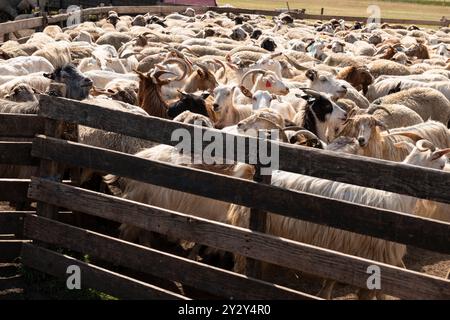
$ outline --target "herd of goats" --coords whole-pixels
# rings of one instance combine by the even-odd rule
[[[113,11],[97,22],[86,22],[64,29],[53,25],[33,34],[24,44],[9,40],[0,46],[0,113],[34,114],[39,110],[38,94],[47,94],[82,101],[86,103],[145,116],[149,115],[218,129],[237,134],[251,134],[258,130],[277,130],[281,142],[394,161],[450,172],[447,155],[450,151],[450,28],[435,30],[402,25],[351,23],[340,20],[320,22],[295,20],[286,12],[270,19],[264,16],[208,12],[200,14],[189,8],[163,17],[154,15],[120,16]],[[404,267],[405,245],[269,213],[266,233],[397,266]],[[450,222],[450,205],[383,191],[276,170],[272,175],[272,185],[375,207],[418,215]],[[114,195],[208,219],[248,228],[250,209],[240,206],[111,175],[99,177]],[[78,142],[128,153],[147,159],[169,162],[245,179],[253,179],[254,167],[245,163],[224,164],[190,164],[190,159],[173,147],[79,125],[75,134],[68,128],[65,134]],[[129,225],[121,225],[120,238],[154,247],[166,243],[182,247],[186,255],[193,259],[205,259],[207,255],[226,256],[221,252],[171,238],[165,238]],[[35,173],[33,167],[1,166],[0,177],[28,178]],[[331,299],[335,280],[325,278],[319,296]],[[233,270],[244,274],[246,259],[236,254],[233,258]],[[358,298],[385,298],[381,292],[357,289]],[[100,174],[84,169],[80,183],[87,183]],[[276,267],[263,265],[263,279],[278,271]]]

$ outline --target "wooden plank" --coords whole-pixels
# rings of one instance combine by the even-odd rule
[[[0,112],[0,141],[2,137],[15,137],[19,138],[26,137],[34,137],[36,134],[44,132],[44,119],[39,117],[36,115],[7,114],[6,114]]]
[[[32,152],[33,156],[59,161],[73,166],[88,167],[100,172],[106,172],[148,183],[185,192],[268,211],[299,219],[372,236],[392,241],[411,245],[444,253],[450,253],[450,223],[439,222],[403,213],[361,205],[346,201],[333,199],[308,193],[285,189],[269,185],[260,184],[250,181],[157,161],[152,161],[118,152],[67,141],[42,136],[38,136],[34,142]],[[427,233],[427,237],[422,236]]]
[[[21,249],[23,244],[26,243],[31,242],[27,240],[0,240],[0,263],[5,263],[14,261],[16,258],[20,257]]]
[[[62,180],[61,165],[54,161],[43,159],[40,160],[39,174],[41,177],[45,177],[60,181]],[[63,122],[51,119],[46,119],[45,124],[45,134],[53,137],[60,138],[63,132]],[[41,202],[37,202],[37,214],[46,217],[56,219],[58,210],[58,208],[54,206]]]
[[[28,187],[30,180],[28,179],[3,179],[3,177],[0,181],[0,201],[22,202],[27,200],[27,193]]]
[[[257,232],[266,233],[267,219],[267,211],[261,210],[257,208],[251,208],[250,212],[249,225],[249,229]],[[249,258],[246,262],[246,275],[256,278],[261,278],[262,274],[262,265],[259,261]],[[269,185],[271,184],[271,175],[261,175],[261,165],[255,165],[255,172],[253,180],[257,182],[263,183]]]
[[[270,150],[279,147],[279,169],[331,180],[404,194],[443,202],[450,203],[450,173],[446,172],[377,159],[304,147],[285,144],[267,140]],[[135,115],[124,111],[114,110],[70,100],[42,95],[40,99],[41,106],[39,114],[44,117],[71,122],[132,136],[170,145],[177,145],[180,141],[172,141],[172,132],[177,129],[185,129],[192,137],[209,132],[220,137],[224,143],[224,151],[227,140],[244,139],[247,151],[249,144],[256,145],[257,139],[252,137],[226,134],[219,130],[203,128],[191,125],[178,123],[168,120],[155,117]],[[204,141],[203,145],[199,143],[194,144],[192,150],[199,154],[203,154],[203,148],[211,142]],[[224,157],[233,160],[242,154],[236,155],[236,149],[231,152],[224,152]],[[241,163],[257,156],[253,155],[242,158],[238,158]],[[292,159],[301,159],[301,161],[292,161]]]
[[[0,210],[0,234],[13,234],[17,236],[19,236],[22,234],[24,213],[22,212],[1,212]]]
[[[238,253],[245,256],[324,277],[330,278],[359,287],[365,287],[368,275],[367,268],[371,265],[378,265],[381,270],[381,281],[383,290],[394,295],[405,298],[429,297],[430,292],[434,295],[442,294],[443,290],[449,294],[449,282],[441,282],[429,276],[380,263],[285,239],[255,232],[246,229],[207,220],[200,218],[99,193],[48,181],[40,180],[33,180],[30,190],[31,196],[59,205],[82,211],[86,213],[118,222],[136,226],[145,230],[156,232],[170,237],[192,241],[227,251]],[[414,283],[414,290],[409,289]]]
[[[142,299],[190,300],[183,296],[129,277],[125,276],[91,264],[85,263],[69,256],[60,254],[31,244],[24,244],[22,250],[22,263],[27,266],[62,279],[66,280],[68,276],[67,270],[69,266],[77,266],[80,268],[81,280],[81,288],[89,287],[110,294],[115,297],[123,299],[131,299],[135,300]]]
[[[0,34],[5,34],[25,29],[33,29],[41,26],[43,18],[41,17],[35,17],[37,18],[32,18],[21,20],[13,21],[2,23],[0,23]]]
[[[250,278],[231,272],[170,254],[127,242],[87,230],[78,228],[34,215],[28,215],[25,219],[24,234],[30,238],[53,244],[90,255],[97,258],[138,271],[172,281],[177,281],[183,284],[220,296],[237,299],[314,299],[315,297],[286,288]]]
[[[31,157],[32,142],[6,142],[0,141],[0,164],[19,165],[30,165],[34,166],[39,164],[39,159]]]

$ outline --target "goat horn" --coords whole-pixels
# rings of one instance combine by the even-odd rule
[[[367,114],[368,114],[372,115],[375,111],[380,110],[381,110],[385,111],[388,115],[392,115],[390,111],[386,108],[382,106],[376,105],[372,107],[369,107],[367,110]]]
[[[303,71],[305,71],[309,69],[309,68],[303,66],[296,62],[287,55],[285,53],[284,57],[285,56],[288,62],[298,70]]]
[[[186,76],[188,72],[189,68],[187,63],[185,60],[178,58],[171,58],[164,60],[161,64],[165,65],[169,63],[175,63],[179,65],[182,69],[183,74],[179,77],[178,81],[184,79]]]
[[[419,140],[416,144],[417,149],[418,149],[422,152],[424,152],[428,150],[431,150],[433,153],[436,149],[436,148],[430,141],[423,139],[421,140]]]
[[[433,152],[432,159],[432,160],[436,160],[441,157],[447,154],[448,153],[450,153],[450,148],[445,148],[447,149],[444,149]]]
[[[308,130],[304,129],[303,130],[299,130],[295,132],[293,136],[302,135],[303,135],[310,140],[315,140],[320,141],[320,140],[315,134]]]
[[[266,74],[266,70],[260,69],[253,69],[248,71],[242,76],[241,80],[240,85],[244,85],[243,84],[247,76],[251,74],[258,73],[265,75]]]
[[[283,55],[283,53],[281,52],[275,52],[277,53],[273,53],[268,56],[272,59],[281,55]]]
[[[420,141],[418,140],[423,140],[424,138],[415,133],[411,132],[400,132],[398,133],[392,133],[389,135],[398,135],[405,136],[409,138],[415,142]]]
[[[166,70],[158,70],[153,73],[153,77],[155,77],[158,81],[160,76],[161,77],[164,74],[169,74],[177,76],[177,74],[173,72]]]
[[[289,127],[285,127],[284,126],[283,131],[292,130],[298,130],[296,131],[302,130],[306,130],[306,129],[300,126],[287,126]]]

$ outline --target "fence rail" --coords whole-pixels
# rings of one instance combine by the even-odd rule
[[[317,298],[292,289],[278,286],[153,249],[140,246],[65,223],[55,221],[56,213],[62,208],[121,223],[129,224],[148,231],[201,244],[240,255],[255,263],[249,271],[256,270],[262,261],[322,277],[334,279],[358,287],[364,287],[367,279],[367,267],[374,264],[380,266],[384,291],[401,298],[450,299],[450,281],[373,261],[277,237],[250,229],[241,228],[92,191],[64,183],[58,170],[59,165],[87,168],[97,171],[110,173],[168,188],[250,207],[254,216],[264,222],[266,211],[388,240],[450,254],[450,224],[398,212],[371,207],[312,194],[279,188],[262,182],[249,181],[178,165],[143,159],[132,155],[61,139],[63,123],[79,124],[175,146],[179,141],[172,141],[171,132],[176,129],[184,129],[194,135],[194,129],[219,135],[224,139],[245,139],[246,144],[254,143],[256,138],[225,134],[218,130],[202,128],[148,116],[140,116],[60,98],[40,96],[39,118],[45,119],[44,131],[34,139],[30,156],[41,160],[41,177],[32,178],[28,192],[29,199],[38,201],[38,216],[31,214],[25,216],[24,237],[92,256],[103,261],[187,285],[216,296],[239,298],[264,299],[269,298],[312,299]],[[449,202],[449,173],[390,162],[297,147],[271,141],[257,140],[280,148],[280,167],[285,170],[348,183]],[[43,270],[48,261],[35,261],[38,256],[56,260],[63,266],[70,258],[27,244],[22,252],[30,266]],[[130,281],[145,295],[178,295],[161,287],[141,287],[131,279],[119,278],[117,282]],[[101,270],[86,268],[92,274],[92,286],[96,287],[111,275]],[[433,190],[431,182],[439,181],[440,192]],[[204,144],[192,149],[193,153],[203,152]],[[236,159],[236,152],[228,154],[224,152],[226,159]],[[252,155],[248,154],[242,160],[248,162]],[[61,276],[61,270],[48,271]],[[115,288],[102,287],[113,293]],[[414,181],[422,181],[417,187]]]
[[[127,14],[134,15],[147,13],[165,15],[174,12],[179,12],[189,7],[194,8],[197,13],[203,13],[209,10],[221,13],[229,12],[237,14],[251,14],[271,16],[276,16],[280,14],[280,11],[274,10],[247,9],[237,8],[215,7],[191,6],[164,5],[156,5],[152,6],[113,6],[89,8],[80,10],[81,16],[83,18],[93,15],[98,15],[105,14],[112,9],[120,14]],[[63,22],[68,20],[72,13],[65,13],[52,16],[39,17],[2,23],[0,25],[0,35],[12,33],[25,29],[33,29],[42,28],[49,24],[54,24]],[[347,21],[366,21],[367,17],[338,16],[334,15],[316,15],[303,13],[294,10],[289,13],[296,19],[322,20],[337,19],[343,19]],[[381,18],[381,23],[409,24],[439,26],[449,26],[450,20],[444,18],[439,21],[403,19],[397,19]]]

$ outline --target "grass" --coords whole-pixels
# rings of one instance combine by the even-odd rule
[[[450,0],[445,1],[433,0],[402,0],[386,1],[350,0],[317,0],[313,1],[297,0],[292,0],[288,2],[291,9],[306,9],[306,13],[313,14],[320,14],[321,8],[324,8],[324,15],[369,17],[367,10],[369,5],[376,5],[380,7],[382,18],[425,20],[439,21],[443,15],[450,19]],[[218,0],[219,5],[230,4],[235,7],[259,9],[287,9],[286,0]]]

